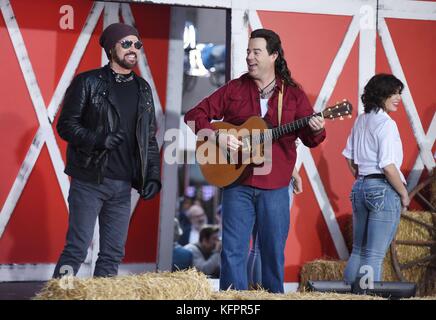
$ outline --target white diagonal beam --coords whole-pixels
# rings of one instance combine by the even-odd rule
[[[38,130],[34,139],[19,170],[18,174],[11,188],[4,204],[1,210],[0,215],[0,238],[1,238],[13,212],[25,186],[42,149],[42,146],[45,140],[44,136],[45,133],[41,126]]]
[[[310,151],[308,147],[302,146],[299,149],[299,156],[304,166],[314,193],[331,236],[340,260],[347,260],[349,256],[349,253],[342,233],[340,229],[333,209],[330,203],[322,181]]]
[[[96,1],[91,9],[84,26],[73,49],[73,50],[60,79],[47,109],[49,120],[52,124],[66,91],[74,76],[95,28],[99,18],[104,8],[104,4]]]
[[[355,14],[350,24],[343,40],[326,76],[319,94],[314,106],[314,110],[318,112],[325,108],[327,102],[330,98],[347,59],[350,53],[357,36],[359,33],[359,25],[360,17]],[[249,21],[250,25],[253,30],[261,28],[263,27],[256,10],[249,10]]]
[[[413,188],[417,185],[420,178],[423,170],[424,170],[424,164],[420,156],[419,154],[410,173],[407,179],[407,189],[409,192],[413,190]],[[429,141],[431,147],[433,146],[436,140],[436,113],[434,113],[433,118],[429,127],[426,137],[427,141]]]
[[[164,115],[162,107],[156,88],[149,65],[145,53],[144,48],[141,48],[141,53],[139,57],[138,66],[140,70],[142,77],[150,84],[152,92],[155,108],[156,119],[157,129],[156,138],[160,149],[162,147],[165,128],[164,125]],[[130,25],[135,26],[135,21],[129,4],[122,4],[121,6],[122,16],[125,23]]]
[[[321,88],[320,92],[314,105],[314,110],[318,112],[324,109],[327,103],[331,96],[346,62],[359,32],[359,19],[358,15],[355,15],[352,20],[349,26],[344,38],[334,59],[332,63]]]
[[[393,74],[401,80],[404,84],[404,89],[402,94],[402,98],[405,109],[420,151],[420,155],[425,167],[430,171],[435,165],[435,160],[431,151],[431,147],[429,142],[426,138],[422,125],[405,76],[395,49],[393,41],[384,18],[379,19],[379,32],[386,55]]]

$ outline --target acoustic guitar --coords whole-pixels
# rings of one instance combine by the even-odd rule
[[[259,166],[269,158],[265,149],[271,146],[272,142],[282,136],[293,132],[307,126],[310,119],[314,116],[320,116],[326,119],[332,119],[339,118],[342,120],[345,115],[351,118],[352,104],[346,100],[343,101],[329,107],[322,111],[286,124],[273,128],[269,128],[267,123],[260,117],[255,116],[251,117],[245,122],[239,126],[224,122],[211,122],[213,128],[218,134],[225,133],[231,134],[242,142],[242,146],[236,151],[231,151],[225,146],[223,147],[218,145],[218,141],[217,137],[211,138],[210,129],[208,134],[202,134],[201,130],[197,136],[196,157],[202,173],[207,182],[218,187],[225,187],[243,178],[248,171],[248,167]]]

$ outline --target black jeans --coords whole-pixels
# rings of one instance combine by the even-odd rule
[[[64,275],[76,275],[87,254],[87,250],[91,243],[93,236],[96,219],[99,216],[100,249],[93,276],[112,276],[117,275],[119,266],[124,256],[130,216],[131,202],[131,182],[105,178],[103,183],[99,185],[72,178],[68,199],[69,205],[69,223],[65,246],[54,271],[53,277],[58,278]]]

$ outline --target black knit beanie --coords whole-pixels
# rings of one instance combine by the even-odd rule
[[[118,41],[126,36],[133,35],[139,38],[139,34],[136,28],[126,24],[122,23],[115,23],[108,26],[103,32],[100,37],[99,42],[100,46],[104,48],[107,56],[110,57],[110,49],[113,48]]]

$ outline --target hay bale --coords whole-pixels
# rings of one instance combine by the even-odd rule
[[[363,295],[344,294],[332,293],[310,292],[292,292],[284,294],[277,294],[269,293],[263,290],[237,291],[231,290],[217,292],[212,294],[212,299],[217,300],[384,300],[384,298],[379,297],[375,296]]]
[[[275,294],[262,290],[239,291],[231,290],[214,292],[206,276],[192,269],[186,271],[149,273],[138,275],[123,276],[108,278],[96,278],[80,279],[72,277],[62,280],[56,279],[50,280],[34,299],[39,300],[142,300],[164,300],[168,299],[175,300],[382,300],[383,298],[375,296],[331,293],[309,292],[292,292],[284,294]],[[69,280],[73,287],[66,289]],[[424,299],[436,299],[436,297],[424,297]]]
[[[120,276],[107,278],[90,278],[84,279],[71,277],[62,279],[51,279],[35,298],[37,300],[145,300],[190,299],[209,299],[212,292],[212,288],[205,275],[193,269],[185,271],[180,271],[172,273],[168,272],[148,273],[137,275]]]
[[[323,280],[328,281],[339,280],[343,280],[344,269],[346,265],[346,261],[322,260],[317,260],[304,264],[300,274],[300,283],[299,290],[304,292],[307,288],[307,282],[310,280],[318,281]]]
[[[434,275],[429,277],[429,269],[428,271],[429,262],[425,262],[411,268],[402,271],[403,276],[408,281],[417,283],[419,294],[427,294],[436,293]],[[396,240],[407,240],[424,241],[435,240],[434,235],[426,228],[412,221],[402,218],[396,235]],[[396,250],[399,263],[403,264],[431,255],[431,248],[427,246],[414,246],[397,244]],[[411,217],[428,224],[433,225],[432,213],[424,211],[409,211],[405,213]],[[392,281],[399,281],[392,267],[390,251],[384,264],[384,271],[385,277],[392,279]]]

